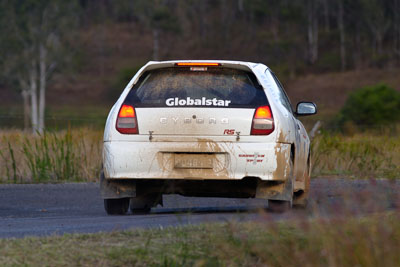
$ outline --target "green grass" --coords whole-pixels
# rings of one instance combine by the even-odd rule
[[[194,266],[359,266],[398,266],[400,259],[398,251],[400,244],[400,222],[398,213],[376,215],[372,217],[359,219],[339,218],[333,220],[319,219],[280,223],[270,223],[266,221],[259,223],[238,223],[232,222],[180,227],[171,227],[164,229],[137,230],[95,234],[67,234],[62,236],[40,237],[32,237],[21,239],[0,239],[0,265],[59,266]]]

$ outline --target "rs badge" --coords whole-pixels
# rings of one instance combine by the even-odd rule
[[[235,130],[233,129],[225,129],[224,131],[224,135],[234,135],[235,134]]]

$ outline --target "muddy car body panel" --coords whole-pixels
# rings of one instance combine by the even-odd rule
[[[255,179],[255,183],[243,182],[247,185],[255,185],[254,191],[247,196],[288,201],[292,204],[293,194],[306,191],[309,177],[309,162],[310,141],[304,127],[297,118],[281,85],[269,68],[262,64],[231,61],[166,61],[164,62],[150,62],[140,69],[127,86],[109,113],[104,132],[103,167],[103,188],[112,180],[114,189],[119,181],[123,181],[125,188],[128,180],[132,182],[132,191],[153,192],[160,193],[181,193],[185,195],[196,195],[196,191],[184,181],[199,181],[202,185],[195,184],[205,192],[209,189],[218,197],[218,188],[211,188],[219,182],[229,183],[234,182],[233,191],[240,190],[240,181]],[[105,199],[118,199],[118,194],[112,195],[108,189]],[[176,190],[166,190],[168,184],[173,184]],[[157,189],[161,182],[165,190]],[[135,129],[127,129],[129,124]],[[137,193],[132,198],[137,197]]]

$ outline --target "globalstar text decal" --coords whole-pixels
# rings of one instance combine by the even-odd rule
[[[217,106],[228,107],[231,102],[230,100],[219,100],[215,98],[211,99],[208,99],[205,97],[194,99],[187,97],[186,99],[174,98],[170,98],[166,99],[166,105],[169,106]]]

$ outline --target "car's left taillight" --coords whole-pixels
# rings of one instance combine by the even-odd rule
[[[123,134],[138,134],[138,129],[136,116],[135,109],[134,107],[129,105],[123,104],[120,109],[117,120],[116,125],[116,127],[117,131]]]
[[[274,131],[274,120],[270,106],[261,106],[256,109],[253,118],[251,131],[251,135],[268,135]]]

